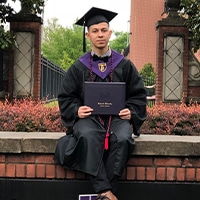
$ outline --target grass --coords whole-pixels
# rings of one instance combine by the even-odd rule
[[[45,107],[51,107],[58,106],[58,101],[56,99],[55,101],[47,102],[45,103]]]

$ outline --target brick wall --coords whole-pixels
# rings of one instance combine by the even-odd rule
[[[157,40],[156,35],[156,31],[155,26],[158,20],[162,18],[161,14],[163,13],[164,9],[164,0],[150,0],[152,1],[146,0],[131,0],[131,5],[130,28],[130,58],[136,66],[139,71],[140,71],[145,64],[150,63],[152,64],[155,69],[156,65],[156,42]]]
[[[196,99],[199,103],[200,97],[199,99],[200,95],[200,86],[189,86],[188,89],[188,95],[189,99],[194,100],[192,101],[196,101]]]
[[[131,158],[131,159],[128,164],[127,169],[127,176],[125,177],[127,180],[148,181],[164,181],[168,182],[172,181],[185,182],[195,182],[200,180],[200,167],[199,169],[200,163],[199,158],[185,157],[170,157],[150,156],[146,157],[142,156],[138,156],[135,158]]]
[[[199,157],[189,157],[191,156],[183,157],[161,156],[137,156],[133,156],[129,161],[122,177],[121,176],[121,180],[138,181],[163,181],[170,182],[174,181],[179,182],[196,182],[200,181],[200,161]],[[39,154],[23,154],[0,154],[0,178],[14,178],[37,179],[76,179],[78,180],[83,179],[87,179],[87,177],[84,173],[78,172],[72,170],[66,169],[58,165],[55,165],[53,159],[53,155]]]
[[[139,138],[136,138],[136,147],[121,178],[122,181],[126,180],[131,181],[150,181],[179,182],[196,182],[200,181],[200,137],[188,136],[141,135]],[[53,158],[55,148],[58,138],[62,136],[65,133],[4,133],[0,132],[0,143],[5,145],[0,145],[0,178],[41,179],[73,179],[82,180],[87,179],[87,176],[83,173],[67,169],[55,164]]]

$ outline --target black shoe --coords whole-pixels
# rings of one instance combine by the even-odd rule
[[[101,196],[101,195],[97,197],[96,200],[109,200],[111,199],[106,196]]]

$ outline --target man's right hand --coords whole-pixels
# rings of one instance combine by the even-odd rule
[[[92,113],[93,109],[91,107],[87,106],[80,106],[78,110],[78,117],[81,118],[85,118],[89,117]]]

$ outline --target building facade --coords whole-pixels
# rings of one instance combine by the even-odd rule
[[[161,19],[164,17],[165,3],[165,0],[131,0],[131,4],[130,29],[130,50],[129,57],[134,63],[139,71],[140,71],[143,66],[148,63],[152,64],[155,69],[156,65],[156,45],[157,41],[156,34],[156,23]]]

